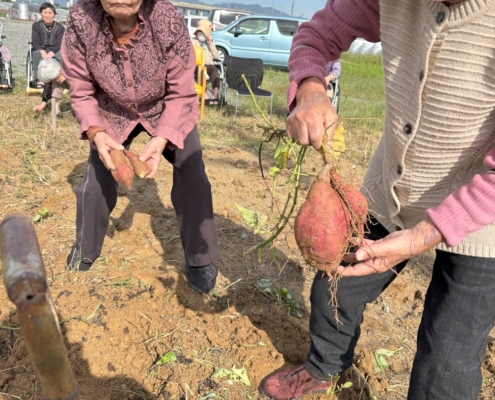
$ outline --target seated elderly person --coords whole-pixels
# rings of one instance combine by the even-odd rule
[[[60,54],[59,52],[55,57],[42,60],[40,62],[38,70],[38,76],[39,80],[45,83],[42,95],[42,102],[33,108],[33,111],[40,111],[44,109],[51,98],[56,99],[56,115],[60,118],[63,116],[60,112],[60,105],[63,95],[64,90],[68,88],[65,78],[61,73],[61,64],[58,58]]]
[[[32,51],[34,75],[34,80],[38,87],[44,86],[38,78],[38,68],[41,60],[54,57],[60,50],[65,28],[54,20],[56,13],[56,9],[51,3],[45,2],[40,7],[41,20],[36,22],[32,26]]]
[[[80,125],[80,139],[89,140],[89,160],[83,180],[75,189],[77,204],[75,242],[67,258],[67,269],[81,271],[88,270],[100,255],[109,223],[109,217],[117,202],[117,184],[111,172],[116,168],[109,151],[128,149],[135,138],[144,131],[150,138],[139,158],[148,164],[151,171],[147,178],[154,178],[163,157],[173,166],[173,184],[171,199],[176,212],[185,260],[185,268],[189,286],[199,292],[208,293],[215,285],[218,270],[214,263],[220,259],[214,219],[211,189],[202,158],[202,149],[196,126],[198,107],[194,84],[195,54],[183,16],[168,0],[128,0],[122,3],[109,0],[79,0],[70,9],[62,49],[63,63],[62,70],[70,88],[73,109]],[[150,184],[144,188],[157,187]]]
[[[220,85],[220,74],[217,67],[214,64],[214,60],[219,58],[219,54],[214,43],[211,34],[212,28],[212,24],[208,19],[203,19],[198,22],[197,28],[192,39],[193,45],[202,47],[205,52],[205,65],[207,69],[207,73],[212,84],[212,98],[205,102],[209,105],[219,105],[218,98],[218,93]]]

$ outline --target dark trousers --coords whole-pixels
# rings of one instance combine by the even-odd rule
[[[211,187],[207,177],[202,159],[202,151],[197,131],[195,127],[187,136],[184,143],[184,149],[164,150],[163,155],[173,166],[173,186],[171,196],[176,213],[186,262],[189,266],[203,266],[219,261],[219,252],[215,227],[212,202]],[[83,181],[75,189],[77,199],[76,240],[81,249],[81,260],[93,262],[100,254],[109,223],[109,217],[117,202],[117,184],[110,171],[106,169],[96,150],[91,149],[87,168]],[[139,124],[130,135],[124,145],[128,149],[136,136],[144,129]]]
[[[437,250],[431,282],[426,295],[422,320],[418,331],[417,350],[412,371],[408,396],[408,400],[456,400],[477,399],[482,384],[481,365],[484,361],[487,335],[493,326],[495,315],[495,259],[466,256]],[[397,276],[391,271],[381,274],[375,274],[361,277],[343,278],[339,281],[337,295],[339,306],[338,317],[342,324],[337,325],[330,302],[328,278],[320,272],[316,273],[311,292],[311,314],[310,321],[311,349],[304,367],[315,379],[326,380],[331,375],[343,372],[352,365],[355,347],[360,335],[360,326],[366,304],[374,301]],[[383,226],[375,222],[370,228],[369,238],[375,240],[382,238],[389,233]],[[406,261],[393,268],[399,273],[405,266]]]

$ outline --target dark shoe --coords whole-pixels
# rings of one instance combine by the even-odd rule
[[[84,261],[81,261],[81,252],[80,247],[76,242],[73,246],[67,258],[66,265],[66,269],[71,270],[87,271],[92,267],[93,262],[88,260]]]
[[[186,271],[188,279],[188,283],[190,287],[197,291],[201,293],[207,293],[211,291],[214,287],[216,283],[216,278],[218,274],[218,269],[214,264],[210,264],[205,266],[197,267],[191,267],[186,264]]]
[[[296,400],[307,394],[321,393],[325,393],[333,383],[330,381],[322,381],[315,379],[309,375],[304,366],[293,367],[293,368],[277,372],[272,375],[267,377],[260,385],[260,394],[266,398],[274,400]],[[342,373],[337,383],[337,387],[345,382],[345,373]]]

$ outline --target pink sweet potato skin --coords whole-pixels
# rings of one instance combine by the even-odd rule
[[[349,217],[339,196],[331,186],[328,171],[324,171],[324,174],[320,173],[311,186],[305,202],[301,207],[296,217],[294,229],[296,242],[306,262],[315,268],[329,272],[333,272],[340,263],[343,252],[347,245],[349,233]]]
[[[115,166],[115,170],[111,171],[112,175],[117,182],[122,184],[131,190],[134,176],[134,171],[128,160],[124,154],[124,152],[120,150],[116,150],[112,149],[110,153],[111,158]]]
[[[148,163],[139,160],[139,156],[136,154],[130,151],[126,150],[124,150],[125,155],[126,155],[130,162],[130,163],[134,170],[136,175],[141,178],[144,178],[151,173],[151,169]]]

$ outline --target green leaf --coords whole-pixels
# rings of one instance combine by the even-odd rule
[[[217,393],[211,392],[209,393],[208,393],[204,396],[201,397],[197,400],[204,400],[214,398],[221,398],[215,394]]]
[[[274,177],[280,173],[281,169],[277,167],[273,166],[275,167],[271,167],[269,173],[270,177]]]
[[[375,366],[375,371],[378,372],[383,371],[389,368],[390,366],[385,357],[391,357],[397,352],[403,348],[401,346],[399,349],[393,350],[383,349],[383,348],[375,350],[373,359]]]
[[[42,218],[40,214],[38,214],[34,216],[32,220],[32,221],[36,223],[40,221],[41,221]]]
[[[350,381],[346,382],[342,385],[341,386],[342,389],[346,389],[352,387],[353,385],[354,384]]]
[[[247,374],[247,370],[244,367],[239,369],[234,366],[232,368],[232,372],[231,379],[234,381],[239,381],[243,383],[247,386],[251,386],[251,384],[249,378]]]
[[[212,289],[214,290],[210,290],[212,291],[210,292],[213,297],[218,297],[218,293],[219,294],[217,290],[216,289]]]
[[[38,211],[39,214],[43,217],[47,215],[49,211],[47,207],[45,207],[39,210]]]
[[[171,362],[177,361],[177,358],[174,352],[172,351],[165,353],[156,363],[156,365],[163,365],[168,363]]]
[[[225,377],[230,379],[231,373],[228,369],[222,368],[216,368],[212,375],[211,374],[210,378],[223,378]]]

